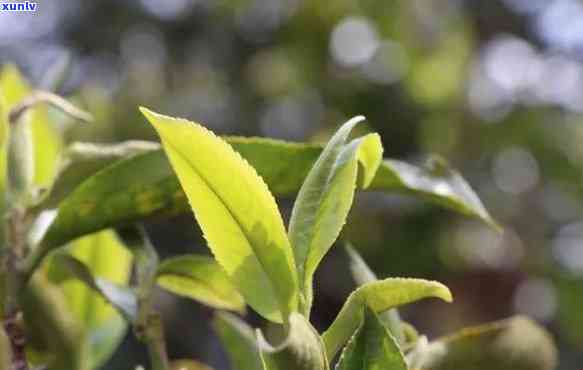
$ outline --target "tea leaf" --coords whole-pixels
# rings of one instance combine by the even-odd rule
[[[69,271],[53,261],[49,260],[47,268],[49,280],[58,285],[63,291],[68,309],[77,320],[82,324],[84,333],[88,338],[90,346],[90,360],[92,367],[97,367],[109,358],[123,337],[127,328],[127,324],[123,317],[98,293],[81,281],[72,277]],[[132,256],[110,229],[77,240],[69,245],[66,251],[71,257],[79,260],[87,267],[91,276],[102,279],[98,285],[101,289],[105,288],[102,282],[104,280],[120,285],[127,284],[130,276],[132,260]]]
[[[180,185],[162,151],[155,151],[142,154],[114,163],[83,182],[60,204],[57,216],[41,242],[44,253],[67,242],[80,236],[112,226],[128,225],[146,217],[161,213],[165,210],[170,213],[174,210],[186,211],[188,206],[184,193],[180,189]]]
[[[358,288],[350,295],[334,321],[322,336],[327,350],[328,358],[333,358],[346,341],[352,336],[364,318],[364,309],[367,307],[377,314],[399,306],[413,302],[426,297],[437,297],[449,302],[453,299],[447,287],[437,282],[419,279],[399,278],[391,278],[366,284]]]
[[[394,191],[415,196],[427,201],[458,212],[464,215],[478,218],[499,231],[500,226],[493,220],[471,187],[463,177],[443,160],[439,160],[439,167],[434,160],[430,160],[424,167],[418,167],[399,160],[386,159],[383,162],[369,188],[370,190],[385,191]]]
[[[404,356],[395,340],[387,330],[381,323],[375,313],[367,308],[365,311],[365,318],[356,332],[344,349],[337,366],[335,370],[375,370],[379,369],[396,370],[408,370]]]
[[[118,144],[98,144],[79,142],[71,144],[64,152],[60,161],[55,179],[49,190],[46,191],[42,198],[36,206],[37,209],[52,208],[57,207],[60,202],[85,180],[102,169],[112,164],[118,160],[131,157],[131,156],[159,149],[158,143],[143,141],[126,141]]]
[[[59,206],[58,216],[43,240],[39,257],[77,237],[109,227],[130,224],[147,217],[180,213],[189,210],[188,203],[179,183],[162,150],[156,150],[119,161],[105,168],[79,185]],[[491,224],[495,224],[471,188],[456,171],[451,169],[437,173],[427,168],[417,167],[397,160],[383,160],[368,190],[403,193],[419,197],[433,203],[482,220]],[[250,138],[230,137],[226,140],[253,166],[276,196],[290,196],[296,193],[323,149],[315,145],[291,143],[263,138]]]
[[[530,319],[518,316],[509,319],[474,327],[464,329],[457,334],[440,339],[430,343],[424,351],[418,354],[417,360],[413,366],[429,370],[447,370],[452,369],[477,370],[495,369],[500,370],[551,370],[557,367],[557,350],[550,335],[541,327]]]
[[[299,192],[293,209],[289,227],[289,237],[293,248],[303,299],[302,306],[304,313],[308,318],[313,298],[312,280],[317,266],[337,238],[345,222],[353,200],[357,180],[359,164],[363,170],[360,187],[365,187],[369,185],[382,159],[382,146],[378,135],[368,135],[345,144],[349,134],[355,125],[365,117],[356,117],[343,125],[331,139],[308,174]]]
[[[257,345],[257,342],[252,328],[236,316],[226,312],[218,312],[213,321],[213,327],[220,338],[227,353],[232,367],[241,370],[261,370],[263,367]]]
[[[161,138],[163,146],[187,196],[196,218],[215,257],[225,270],[250,306],[267,319],[280,322],[297,309],[298,301],[298,283],[291,249],[277,205],[267,186],[250,165],[223,140],[198,124],[157,114],[142,108],[142,112],[154,126]]]
[[[297,313],[291,313],[289,320],[289,332],[285,340],[275,348],[267,342],[259,330],[258,333],[258,344],[261,356],[263,362],[264,370],[324,370],[329,369],[329,365],[321,338],[317,332],[307,320],[305,317]]]
[[[111,305],[116,308],[121,315],[130,323],[135,319],[137,312],[137,299],[133,292],[127,287],[113,283],[99,277],[93,276],[89,268],[82,262],[78,259],[68,254],[63,253],[59,253],[53,256],[53,263],[58,266],[62,266],[68,269],[71,274],[72,274],[94,291],[99,294]]]
[[[375,274],[368,266],[359,254],[349,245],[347,245],[346,250],[349,257],[349,268],[358,287],[378,280]],[[400,344],[404,343],[405,337],[402,326],[402,323],[397,309],[394,308],[378,314],[378,318]]]
[[[195,255],[185,255],[167,259],[160,264],[157,271],[157,284],[170,292],[202,302],[214,308],[234,310],[243,313],[245,310],[245,303],[243,299],[231,282],[225,272],[216,262],[213,258]]]

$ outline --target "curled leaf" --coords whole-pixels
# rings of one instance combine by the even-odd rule
[[[350,245],[346,245],[346,250],[349,257],[349,268],[358,287],[378,280],[376,276],[358,253]],[[400,344],[405,342],[404,328],[397,309],[395,308],[378,314],[379,319],[385,326]]]
[[[348,339],[352,337],[364,318],[364,312],[367,307],[376,313],[381,313],[390,309],[428,297],[437,297],[449,302],[453,299],[447,287],[437,282],[419,279],[399,278],[390,278],[369,283],[358,288],[350,295],[331,326],[324,332],[323,337],[328,358],[333,358]]]

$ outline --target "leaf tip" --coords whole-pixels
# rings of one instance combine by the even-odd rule
[[[449,288],[441,283],[435,282],[436,285],[435,290],[436,294],[434,295],[439,298],[448,303],[454,302],[453,301],[453,296]]]
[[[139,106],[138,108],[141,113],[145,116],[147,120],[151,122],[153,125],[153,119],[154,119],[160,114],[158,114],[151,110],[143,106]]]
[[[353,117],[345,123],[347,124],[345,125],[354,125],[363,121],[366,120],[365,116],[361,115],[358,115]]]

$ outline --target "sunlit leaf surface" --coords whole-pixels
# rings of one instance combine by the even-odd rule
[[[142,109],[143,113],[156,129],[162,141],[163,146],[186,194],[195,216],[214,255],[251,307],[267,319],[280,322],[298,308],[298,285],[292,252],[276,202],[265,183],[252,167],[228,144],[200,125],[184,120],[161,115]]]
[[[215,308],[233,310],[241,312],[245,312],[245,303],[242,296],[238,292],[223,269],[213,258],[204,256],[194,255],[183,255],[164,260],[158,267],[156,280],[158,285],[175,294],[196,300]]]

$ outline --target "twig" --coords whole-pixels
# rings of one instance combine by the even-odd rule
[[[146,344],[151,362],[152,370],[169,370],[169,361],[168,359],[162,322],[158,313],[151,313],[147,318],[145,323],[136,327],[138,332],[137,334],[142,340]]]
[[[92,122],[93,118],[91,114],[80,109],[61,97],[53,93],[39,90],[36,90],[30,95],[15,106],[12,109],[9,113],[9,121],[11,125],[16,124],[24,113],[36,105],[45,103],[53,106],[75,119],[85,122]]]

